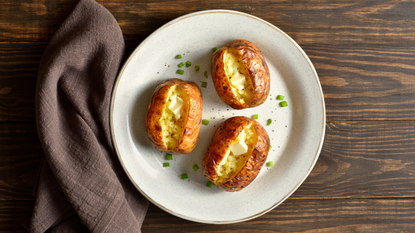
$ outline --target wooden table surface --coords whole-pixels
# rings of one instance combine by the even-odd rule
[[[326,103],[327,119],[325,142],[317,164],[308,178],[292,196],[278,207],[263,216],[243,223],[223,225],[210,225],[191,222],[172,216],[151,204],[142,228],[143,232],[226,232],[236,230],[246,232],[267,232],[271,231],[292,232],[304,231],[317,232],[415,232],[415,1],[383,0],[370,0],[366,1],[348,0],[335,1],[325,0],[281,1],[263,0],[256,3],[247,0],[175,1],[149,0],[97,0],[115,16],[123,32],[130,53],[147,36],[168,21],[191,12],[210,9],[230,9],[248,13],[268,21],[281,29],[294,39],[306,52],[315,66],[321,82]],[[32,192],[36,184],[36,175],[44,155],[36,132],[34,106],[36,78],[40,57],[54,33],[76,4],[76,0],[1,0],[0,5],[0,232],[25,232],[20,223],[31,215],[35,198]]]

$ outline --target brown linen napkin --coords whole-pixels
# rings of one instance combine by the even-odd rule
[[[40,64],[37,83],[36,110],[38,134],[46,156],[46,162],[42,167],[35,206],[30,225],[30,232],[44,232],[50,228],[53,232],[82,232],[90,230],[92,232],[139,232],[149,203],[134,187],[123,170],[114,151],[110,133],[109,114],[111,92],[124,55],[124,43],[122,33],[114,17],[103,7],[93,0],[81,0],[56,33],[43,54]]]

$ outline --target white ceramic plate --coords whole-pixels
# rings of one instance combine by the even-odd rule
[[[325,130],[325,108],[322,90],[315,69],[305,53],[290,37],[273,25],[259,18],[240,12],[224,10],[210,10],[185,15],[166,24],[152,34],[138,46],[126,62],[119,74],[113,93],[111,111],[110,115],[112,135],[118,156],[126,172],[139,191],[158,207],[174,215],[192,221],[217,224],[241,222],[257,217],[271,210],[285,200],[296,190],[309,174],[317,160],[322,146]],[[274,161],[275,165],[270,168],[264,166],[255,181],[241,191],[233,193],[226,192],[215,187],[209,188],[205,186],[208,180],[202,175],[202,169],[195,171],[191,168],[195,163],[201,168],[201,163],[214,132],[225,119],[235,116],[244,116],[251,117],[254,113],[259,115],[258,121],[263,124],[270,137],[272,146],[267,161]],[[166,161],[165,154],[156,149],[147,138],[145,127],[145,119],[146,111],[154,89],[163,81],[171,78],[179,78],[192,81],[200,86],[201,82],[207,82],[207,88],[201,88],[203,99],[203,118],[211,121],[208,126],[202,125],[199,140],[196,148],[191,154],[185,155],[174,154],[174,161]],[[244,110],[234,110],[222,102],[216,93],[210,74],[212,48],[236,39],[246,39],[257,45],[263,53],[269,66],[271,78],[271,88],[270,95],[264,104],[258,107]],[[192,68],[182,67],[185,71],[183,76],[176,73],[178,63],[192,61]],[[280,107],[276,98],[278,94],[284,95],[289,107]],[[187,172],[189,179],[181,180],[180,175]],[[270,117],[274,122],[269,127],[265,124]],[[193,65],[200,64],[201,70],[197,73]],[[163,162],[170,162],[170,167],[164,169]],[[203,71],[208,71],[209,79],[204,78]],[[175,58],[178,53],[184,57],[180,60]]]

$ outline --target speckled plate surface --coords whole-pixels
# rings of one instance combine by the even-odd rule
[[[110,115],[112,135],[118,156],[126,172],[139,191],[158,207],[176,216],[196,222],[219,224],[241,222],[257,217],[273,209],[290,196],[301,184],[309,174],[317,160],[322,146],[325,130],[325,108],[323,94],[315,69],[305,53],[290,37],[273,25],[259,18],[240,12],[224,10],[212,10],[193,13],[176,19],[166,24],[153,33],[136,48],[121,70],[114,88]],[[256,179],[247,187],[239,192],[231,193],[223,191],[215,187],[209,188],[205,186],[207,180],[202,173],[202,169],[195,171],[191,168],[195,163],[201,168],[201,163],[214,132],[225,119],[235,116],[244,116],[251,117],[254,113],[259,115],[258,121],[264,126],[270,136],[272,148],[266,161],[274,161],[275,165],[268,169],[265,165]],[[147,108],[153,92],[157,85],[168,78],[179,78],[195,82],[200,87],[201,82],[207,82],[207,88],[201,88],[203,99],[203,118],[211,120],[208,126],[202,125],[199,139],[196,149],[189,155],[174,154],[174,160],[166,161],[165,156],[151,144],[145,132],[145,117]],[[264,54],[271,73],[271,92],[266,102],[259,107],[235,111],[222,102],[216,93],[210,74],[212,48],[236,39],[246,39],[256,44]],[[184,75],[176,74],[178,63],[192,61],[192,66],[188,68],[184,67]],[[280,107],[276,98],[278,94],[284,95],[289,107]],[[180,175],[187,172],[189,179],[181,180]],[[170,167],[164,169],[162,162],[170,162]],[[274,120],[270,126],[266,126],[268,117]],[[200,71],[196,73],[194,65],[200,65]],[[178,54],[182,54],[183,58],[179,60],[174,57]],[[203,74],[206,70],[210,76],[207,80]]]

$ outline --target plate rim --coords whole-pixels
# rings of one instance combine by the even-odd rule
[[[148,200],[161,209],[173,215],[189,221],[211,224],[227,224],[243,222],[262,216],[278,206],[290,197],[301,185],[309,175],[313,169],[320,155],[324,141],[326,128],[326,110],[324,96],[319,78],[314,66],[304,50],[286,33],[271,23],[253,15],[239,11],[223,9],[214,9],[212,10],[207,10],[199,11],[183,15],[172,20],[166,23],[153,32],[148,36],[137,46],[124,63],[117,76],[112,90],[109,115],[111,139],[112,139],[115,152],[123,169],[130,181],[141,194]],[[265,210],[263,211],[244,218],[228,221],[212,221],[195,218],[177,213],[158,203],[154,200],[142,190],[140,188],[133,179],[127,169],[122,159],[115,139],[113,117],[114,103],[119,83],[124,72],[131,60],[140,49],[159,32],[176,23],[187,18],[205,14],[211,14],[216,13],[234,14],[248,17],[261,22],[269,26],[280,33],[292,43],[306,60],[312,71],[316,82],[317,82],[320,92],[320,97],[322,102],[323,122],[322,134],[321,135],[319,145],[315,154],[314,159],[307,173],[301,181],[287,194],[279,201]]]

